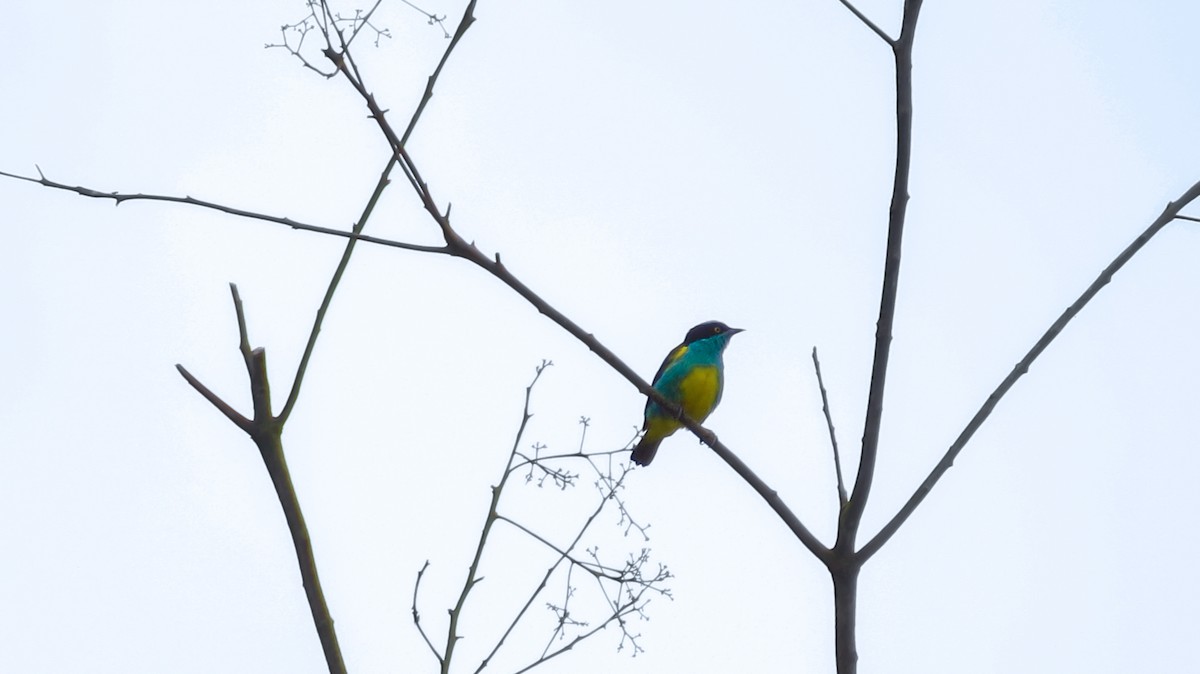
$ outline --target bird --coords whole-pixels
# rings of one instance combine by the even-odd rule
[[[670,351],[652,380],[652,387],[670,401],[680,405],[684,413],[694,421],[701,423],[713,412],[722,397],[724,368],[722,355],[732,336],[744,330],[730,327],[719,321],[708,321],[695,326],[688,331],[682,343]],[[651,398],[647,402],[644,414],[643,436],[632,451],[631,458],[636,465],[647,466],[652,462],[661,442],[682,427],[681,421],[671,412],[664,409]]]

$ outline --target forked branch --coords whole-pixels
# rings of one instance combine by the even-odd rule
[[[1061,333],[1072,319],[1111,281],[1116,273],[1127,263],[1156,235],[1174,219],[1200,221],[1196,218],[1180,215],[1180,211],[1200,197],[1200,182],[1197,182],[1168,205],[1160,215],[1111,262],[1070,306],[1060,315],[988,397],[928,476],[898,512],[857,554],[862,562],[874,555],[897,531],[912,514],[948,469],[971,438],[987,419],[1000,401],[1020,378],[1026,374],[1033,363]]]

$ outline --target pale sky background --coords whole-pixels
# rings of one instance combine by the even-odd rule
[[[842,445],[851,454],[860,438],[874,334],[894,148],[891,54],[835,0],[764,3],[483,3],[409,147],[441,202],[453,201],[455,226],[648,377],[691,325],[714,317],[748,330],[728,348],[726,399],[708,425],[780,493],[818,536],[831,543],[836,506],[830,454],[808,352],[819,346]],[[0,303],[6,322],[0,347],[0,640],[11,672],[324,672],[283,516],[254,445],[178,377],[177,362],[244,410],[249,405],[227,282],[240,285],[254,344],[266,347],[279,408],[342,241],[173,204],[103,202],[0,179]],[[945,673],[1171,672],[1199,670],[1200,584],[1194,571],[1200,466],[1194,431],[1200,374],[1200,224],[1174,223],[1108,286],[1014,389],[914,518],[864,570],[860,586],[859,671]],[[1176,196],[1200,178],[1200,4],[1181,2],[1009,2],[926,2],[917,36],[912,197],[876,488],[864,524],[864,542],[897,510],[1002,377],[1069,302]],[[566,451],[578,444],[580,415],[590,417],[589,449],[620,447],[639,423],[644,400],[626,381],[498,282],[463,261],[361,245],[332,308],[284,442],[351,672],[430,672],[436,667],[410,620],[413,578],[429,559],[420,608],[439,642],[520,416],[523,391],[543,357],[554,361],[536,390],[527,440]],[[187,195],[327,226],[349,228],[387,159],[387,146],[344,80],[324,81],[266,43],[305,12],[301,2],[21,2],[6,9],[0,168],[106,190]],[[653,601],[636,659],[617,652],[612,629],[538,672],[833,672],[831,587],[824,569],[719,458],[680,433],[627,485],[628,506],[651,527],[653,555],[672,569],[674,601]],[[378,19],[395,37],[358,52],[370,88],[402,128],[446,42],[405,4],[388,2]],[[528,587],[527,545],[507,529],[489,550],[460,651],[474,654],[512,607],[503,589]],[[439,235],[403,180],[396,180],[367,233],[435,244]],[[517,490],[532,526],[558,536],[570,532],[573,495]],[[865,0],[858,6],[895,34],[901,0]],[[508,672],[547,636],[535,630],[486,671]],[[456,22],[465,4],[431,0],[422,6]],[[617,558],[643,542],[614,536],[603,544]]]

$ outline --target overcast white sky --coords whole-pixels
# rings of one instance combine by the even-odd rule
[[[482,3],[409,147],[441,202],[453,202],[456,227],[647,376],[693,323],[716,318],[747,329],[728,349],[726,398],[708,425],[779,492],[823,541],[831,542],[836,509],[832,464],[808,352],[819,346],[841,441],[849,453],[861,439],[894,151],[890,52],[834,0],[793,3]],[[0,179],[0,310],[0,605],[6,668],[23,672],[319,672],[325,669],[282,516],[255,447],[177,376],[179,362],[233,403],[249,406],[227,283],[240,285],[254,343],[265,347],[280,404],[342,242],[179,205],[101,202]],[[949,673],[1190,671],[1200,668],[1196,519],[1200,224],[1178,223],[1167,228],[1064,333],[1006,399],[916,516],[864,570],[860,587],[859,671]],[[1200,5],[1176,2],[1010,2],[927,2],[917,36],[912,197],[878,474],[862,540],[892,516],[1010,367],[1109,260],[1200,175]],[[520,416],[523,391],[543,357],[555,362],[535,391],[528,441],[571,450],[587,415],[589,449],[620,447],[639,423],[644,398],[594,356],[492,278],[456,259],[361,246],[331,310],[284,442],[351,672],[433,671],[435,663],[411,625],[412,580],[428,558],[421,608],[435,630],[445,623]],[[344,80],[325,81],[265,44],[305,12],[301,2],[22,2],[6,9],[0,168],[105,190],[186,195],[345,229],[359,214],[389,151]],[[832,672],[832,591],[825,573],[755,494],[709,451],[682,434],[666,442],[654,465],[630,476],[628,504],[651,528],[653,554],[673,570],[674,601],[654,601],[636,659],[617,652],[612,629],[541,672]],[[406,120],[446,42],[405,4],[387,2],[378,19],[395,37],[359,54],[369,86],[398,123]],[[485,580],[461,647],[468,655],[488,641],[509,589],[522,587],[524,545],[508,530],[485,559]],[[438,233],[402,180],[388,190],[367,233],[435,244]],[[546,532],[568,532],[571,495],[540,493],[529,520]],[[894,34],[901,0],[864,0],[858,6]],[[432,0],[423,6],[456,22],[465,5]],[[604,549],[640,548],[616,536]]]

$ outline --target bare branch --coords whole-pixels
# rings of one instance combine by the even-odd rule
[[[176,368],[189,384],[232,422],[245,432],[250,433],[251,421],[239,413],[197,379],[180,364],[176,364]]]
[[[445,37],[450,38],[449,32],[445,30],[444,21],[446,17],[445,15],[440,16],[427,12],[408,0],[400,0],[406,5],[425,16],[428,20],[429,25],[436,25],[441,28]]]
[[[822,407],[830,438],[834,461],[840,507],[844,508],[848,502],[848,498],[844,482],[839,449],[834,425],[832,418],[826,389],[823,380],[817,349],[815,346],[812,351],[812,358],[822,401]]]
[[[550,566],[543,575],[542,579],[532,592],[526,601],[514,615],[508,626],[498,639],[489,653],[483,659],[475,671],[477,674],[485,669],[522,619],[539,594],[544,590],[553,574],[562,564],[566,560],[566,556],[559,556]]]
[[[192,198],[167,195],[122,193],[118,192],[103,192],[80,186],[70,186],[50,180],[44,177],[36,178],[0,171],[0,176],[36,183],[46,187],[74,192],[83,196],[94,198],[111,199],[118,204],[128,201],[140,200],[179,203],[214,210],[233,215],[283,225],[294,229],[344,238],[350,238],[355,236],[353,232],[312,225],[296,221],[289,218],[269,215],[231,207],[216,203]],[[444,246],[430,246],[408,243],[364,235],[358,235],[357,239],[362,242],[424,253],[450,254]]]
[[[898,291],[903,233],[907,210],[912,148],[913,97],[912,86],[912,52],[922,0],[905,0],[900,37],[892,43],[895,72],[896,155],[882,288],[864,430],[857,473],[849,501],[839,512],[837,539],[826,562],[834,587],[835,657],[838,674],[854,674],[857,670],[856,622],[857,610],[857,582],[863,561],[855,553],[856,539],[872,488],[882,423],[883,405]]]
[[[857,17],[860,21],[874,32],[889,45],[895,46],[895,40],[888,35],[859,10],[848,0],[839,0],[843,5]]]
[[[310,14],[296,23],[283,25],[280,29],[282,40],[282,44],[269,43],[263,46],[268,49],[277,48],[284,49],[297,58],[304,67],[327,79],[331,79],[338,74],[336,70],[328,72],[322,70],[311,62],[303,53],[304,44],[310,31],[319,29],[319,22],[315,13],[312,8],[313,2],[309,3]],[[294,33],[299,36],[294,46],[289,39],[289,35]]]
[[[612,613],[603,621],[590,630],[579,634],[558,650],[544,653],[542,657],[521,669],[516,674],[521,674],[549,661],[573,649],[575,645],[599,632],[615,621],[622,630],[622,648],[627,640],[631,643],[636,653],[643,651],[636,641],[639,635],[629,633],[625,618],[631,615],[643,615],[643,610],[648,602],[645,598],[646,594],[654,589],[655,584],[671,577],[670,573],[661,567],[659,573],[652,579],[639,578],[637,584],[631,587],[623,584],[624,599],[619,601],[614,600],[609,604],[614,607]],[[639,568],[645,560],[645,550],[641,558],[630,561],[629,568]],[[669,593],[661,593],[669,597]]]
[[[285,515],[292,538],[310,611],[322,646],[330,674],[346,674],[346,669],[337,638],[333,620],[323,593],[311,541],[284,455],[280,433],[283,427],[271,423],[269,431],[257,433],[253,436],[263,458]]]
[[[392,156],[381,174],[370,198],[352,231],[352,235],[347,242],[341,259],[329,283],[323,300],[318,310],[302,357],[299,364],[288,399],[278,417],[279,423],[284,423],[289,417],[297,401],[308,363],[311,357],[326,314],[342,277],[348,265],[358,239],[384,190],[390,182],[389,176],[396,163],[396,157]]]
[[[428,78],[426,88],[421,100],[413,114],[405,131],[400,140],[400,147],[405,146],[426,106],[433,94],[433,89],[455,47],[475,20],[473,12],[476,4],[476,0],[471,0],[465,10],[454,35],[432,75]],[[436,18],[431,14],[426,14],[432,23]],[[404,0],[408,4],[419,11],[425,12]],[[437,20],[441,26],[441,20]]]
[[[378,48],[380,38],[385,37],[390,39],[392,36],[388,29],[381,29],[375,26],[371,21],[371,17],[382,3],[382,0],[376,0],[375,4],[369,10],[364,13],[358,9],[355,10],[355,16],[348,19],[351,25],[351,35],[346,42],[347,46],[353,41],[364,28],[369,28],[373,30],[375,34],[375,39],[374,46]]]
[[[883,413],[883,405],[898,290],[903,234],[909,196],[908,191],[912,149],[912,48],[921,0],[906,0],[901,36],[893,45],[896,81],[896,108],[897,140],[895,166],[881,297],[862,446],[857,474],[848,506],[842,512],[838,528],[838,538],[834,548],[842,556],[852,556],[855,539],[872,487]]]
[[[431,563],[427,559],[418,573],[414,586],[412,606],[412,613],[415,625],[419,633],[438,662],[440,667],[444,661],[442,656],[438,651],[431,641],[421,625],[419,611],[417,605],[419,589],[423,575]]]

